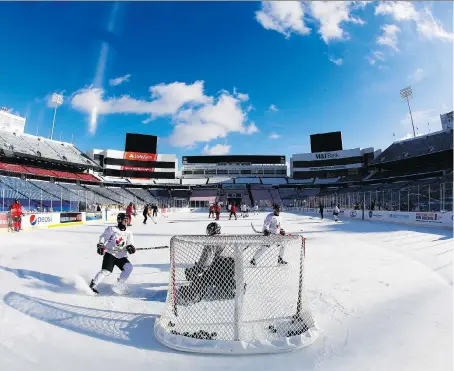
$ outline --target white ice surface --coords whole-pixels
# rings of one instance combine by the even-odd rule
[[[307,238],[305,279],[311,308],[321,332],[319,339],[309,347],[295,352],[275,355],[231,356],[202,355],[177,352],[163,346],[153,337],[154,320],[163,309],[168,284],[169,250],[139,251],[130,258],[135,267],[129,281],[129,295],[122,297],[111,292],[111,287],[119,273],[117,269],[100,287],[103,295],[95,298],[86,288],[86,284],[100,268],[101,257],[96,254],[97,238],[104,228],[104,224],[0,234],[0,370],[19,371],[146,370],[182,371],[205,370],[360,370],[413,370],[452,370],[452,266],[453,234],[448,230],[359,221],[346,221],[340,223],[284,213],[288,222],[287,231],[304,234]],[[186,214],[180,213],[158,218],[158,224],[142,225],[140,218],[134,221],[136,248],[167,244],[173,234],[203,234],[209,221],[206,214]],[[223,234],[251,234],[250,221],[259,227],[265,214],[229,221],[223,213],[221,222]]]

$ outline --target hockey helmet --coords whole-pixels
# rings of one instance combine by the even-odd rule
[[[222,233],[221,232],[221,227],[218,223],[214,222],[213,222],[209,224],[208,225],[206,229],[206,234],[209,236],[211,236]]]
[[[127,222],[128,218],[127,215],[124,213],[119,213],[117,216],[117,222],[120,226],[125,219]]]
[[[273,203],[273,210],[280,211],[281,209],[281,208],[280,204],[275,203],[274,205]]]

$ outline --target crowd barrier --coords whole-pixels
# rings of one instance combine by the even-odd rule
[[[348,219],[363,220],[375,222],[386,222],[428,226],[436,226],[448,228],[453,228],[453,212],[412,212],[396,211],[374,210],[357,210],[345,209],[347,210],[340,210],[339,219]],[[297,211],[303,214],[315,215],[319,215],[319,208],[300,208]],[[324,217],[329,218],[333,211],[333,208],[324,208]]]

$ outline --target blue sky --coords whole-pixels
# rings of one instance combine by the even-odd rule
[[[80,149],[101,148],[123,149],[125,132],[159,135],[159,152],[192,155],[205,153],[222,154],[290,154],[310,151],[309,134],[342,130],[344,148],[368,147],[385,148],[394,140],[412,133],[406,103],[400,99],[399,90],[411,84],[415,95],[411,102],[419,133],[428,132],[428,121],[432,131],[440,129],[439,114],[453,110],[453,2],[402,3],[398,2],[300,2],[262,2],[74,3],[65,2],[27,3],[0,3],[0,43],[2,50],[0,61],[0,105],[27,117],[26,132],[48,136],[54,112],[48,101],[52,92],[62,92],[66,102],[57,111],[55,137],[74,142]]]

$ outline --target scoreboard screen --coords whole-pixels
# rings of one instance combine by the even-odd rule
[[[311,144],[311,153],[327,152],[338,151],[343,150],[342,140],[342,136],[340,131],[332,132],[320,134],[314,134],[310,136]]]
[[[157,136],[131,133],[127,133],[126,136],[125,148],[125,152],[132,152],[153,154],[157,154]]]

